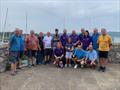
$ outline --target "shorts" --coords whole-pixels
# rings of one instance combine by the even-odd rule
[[[87,63],[87,64],[91,64],[92,61],[88,60]],[[96,65],[97,63],[97,61],[95,60]]]
[[[99,58],[108,58],[108,51],[99,51]]]
[[[66,59],[71,59],[73,54],[72,52],[66,52]]]
[[[45,57],[46,56],[50,56],[52,52],[52,50],[50,49],[45,49],[44,52]]]
[[[8,57],[10,62],[13,63],[15,63],[19,61],[19,52],[15,51],[10,51],[10,56]]]
[[[35,50],[28,50],[27,53],[28,57],[36,57],[37,53],[37,51]]]

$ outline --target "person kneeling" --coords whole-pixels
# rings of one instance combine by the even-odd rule
[[[72,57],[73,60],[75,64],[74,68],[77,68],[80,63],[81,68],[83,68],[85,64],[85,58],[86,52],[82,49],[82,45],[77,45],[77,47],[74,51],[74,53]]]
[[[97,54],[96,50],[94,50],[92,45],[88,45],[90,46],[88,47],[89,51],[87,52],[86,59],[85,59],[88,67],[90,67],[94,69],[95,69],[96,66]]]
[[[54,64],[62,68],[63,68],[63,61],[64,51],[60,42],[59,43],[58,41],[57,46],[54,51],[54,55],[55,59]]]

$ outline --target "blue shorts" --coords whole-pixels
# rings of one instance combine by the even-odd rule
[[[71,59],[73,54],[72,52],[66,52],[66,59]]]
[[[15,62],[19,61],[19,52],[15,51],[10,51],[9,61],[12,63],[17,63]]]

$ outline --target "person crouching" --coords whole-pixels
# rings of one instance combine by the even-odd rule
[[[58,41],[57,46],[54,51],[54,55],[55,59],[54,64],[59,67],[63,68],[63,61],[64,51],[60,42],[59,43]]]
[[[72,57],[72,61],[73,60],[75,64],[74,68],[76,69],[78,66],[78,65],[82,66],[80,67],[83,68],[85,64],[85,59],[86,53],[82,48],[82,43],[80,46],[78,43],[77,48],[75,48],[74,53]]]
[[[97,63],[96,59],[97,61],[97,54],[96,50],[94,50],[92,45],[89,45],[88,49],[90,50],[87,52],[86,59],[85,59],[88,67],[93,68],[91,69],[95,69],[95,68],[97,64],[96,61]]]

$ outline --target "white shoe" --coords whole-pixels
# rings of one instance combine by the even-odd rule
[[[65,67],[67,67],[67,64],[65,64]]]
[[[69,64],[69,67],[71,67],[71,64]]]
[[[85,65],[81,65],[81,68],[85,67],[83,66]]]
[[[79,65],[75,65],[74,68],[76,69],[78,66]]]

